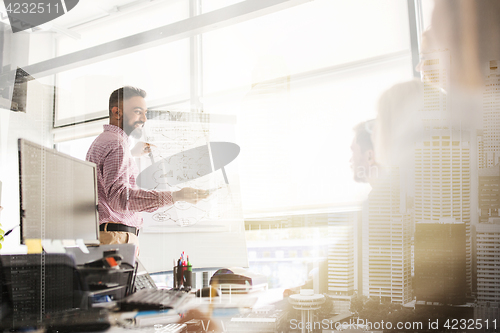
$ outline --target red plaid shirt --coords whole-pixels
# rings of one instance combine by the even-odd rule
[[[104,132],[97,137],[90,147],[85,160],[95,163],[97,167],[98,201],[98,207],[100,223],[115,222],[134,227],[142,227],[143,221],[140,211],[152,212],[163,206],[174,204],[171,192],[140,189],[136,184],[136,178],[138,174],[138,169],[129,149],[128,137],[122,129],[113,125],[104,125]]]

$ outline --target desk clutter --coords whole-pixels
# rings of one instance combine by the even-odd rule
[[[192,281],[192,267],[187,256],[182,255],[173,269],[175,289],[158,289],[154,281],[134,255],[135,247],[129,243],[117,246],[109,245],[90,248],[88,253],[83,253],[79,248],[69,249],[64,253],[48,253],[5,255],[0,255],[0,330],[43,329],[47,331],[72,332],[85,331],[102,331],[112,327],[111,323],[120,325],[127,328],[136,327],[155,326],[155,332],[186,332],[186,325],[176,324],[189,309],[200,309],[211,313],[238,314],[240,308],[251,308],[258,298],[239,292],[231,296],[223,286],[225,281],[234,284],[240,283],[247,287],[257,281],[254,276],[251,280],[242,277],[244,271],[238,271],[239,275],[232,278],[228,276],[233,272],[228,270],[221,271],[216,274],[212,285],[196,290]],[[117,323],[109,320],[117,310],[122,316]]]
[[[154,310],[162,310],[178,308],[187,298],[188,294],[182,291],[170,289],[143,289],[135,292],[124,299],[120,302],[120,307],[121,311],[134,311],[139,310],[143,311]]]
[[[42,327],[55,330],[68,331],[96,330],[100,331],[110,327],[106,310],[89,308],[86,287],[71,257],[65,254],[29,254],[27,255],[0,255],[0,263],[1,267],[0,282],[2,288],[0,296],[1,307],[0,314],[0,328],[3,330],[20,329],[32,327]]]
[[[192,270],[192,266],[189,260],[189,256],[182,252],[177,262],[174,260],[173,270],[174,282],[174,289],[184,290],[189,292],[193,286],[193,280],[192,276],[193,274]]]

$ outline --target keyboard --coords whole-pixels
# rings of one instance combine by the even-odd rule
[[[142,289],[120,301],[121,311],[136,311],[159,310],[172,309],[177,307],[183,303],[188,294],[184,292],[180,291],[164,289]]]
[[[135,282],[135,286],[136,290],[151,289],[157,289],[157,287],[154,281],[149,274],[145,273],[146,274],[139,274],[139,272],[136,276]]]

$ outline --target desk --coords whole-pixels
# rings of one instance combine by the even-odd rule
[[[78,314],[63,322],[56,314],[74,314],[73,310],[85,308],[85,290],[81,288],[83,281],[70,257],[62,254],[52,255],[30,254],[32,255],[20,255],[0,256],[1,269],[0,279],[4,288],[2,303],[6,310],[11,310],[12,318],[5,318],[7,311],[0,313],[5,321],[3,327],[7,328],[44,327],[45,323],[53,322],[55,327],[62,322],[69,324],[77,322],[82,325],[95,323],[96,325],[103,322],[85,321],[81,324],[78,318],[92,318],[92,313],[87,312]],[[221,321],[221,325],[231,324],[231,319],[250,312],[252,307],[260,307],[281,300],[282,289],[251,292],[247,294],[226,294],[221,292],[221,296],[211,298],[197,298],[190,294],[188,302],[181,304],[180,308],[176,309],[179,313],[187,313],[191,310],[197,311],[205,319]],[[109,318],[111,324],[117,324],[117,319],[123,316],[119,313],[112,313]],[[27,315],[34,316],[33,324],[27,321]],[[110,331],[116,331],[121,328],[113,326]],[[144,331],[135,326],[132,330]],[[122,328],[131,333],[131,328]],[[154,322],[151,322],[149,328],[154,327]]]
[[[280,314],[280,310],[275,310],[269,305],[282,300],[283,289],[276,289],[242,295],[232,295],[224,294],[220,296],[212,298],[196,298],[192,293],[185,304],[176,310],[190,315],[194,315],[196,319],[203,319],[202,327],[202,331],[207,329],[212,330],[209,325],[215,325],[219,331],[238,331],[243,326],[255,325],[277,327],[281,324],[284,316]],[[167,322],[171,319],[175,319],[179,318],[176,311],[171,312],[166,312],[163,317],[161,313],[157,313],[156,331],[155,328],[155,316],[152,315],[145,321],[143,326],[134,326],[130,324],[123,326],[124,320],[134,317],[136,313],[112,313],[110,316],[110,321],[113,325],[106,333],[131,332],[162,332],[162,328],[166,332],[170,332]],[[252,313],[252,309],[260,309],[260,311]],[[263,321],[263,317],[270,318]],[[185,321],[192,318],[184,318]]]

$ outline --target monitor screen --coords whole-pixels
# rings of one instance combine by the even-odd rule
[[[21,244],[27,239],[41,239],[64,240],[83,239],[86,244],[93,245],[99,245],[99,224],[97,204],[97,191],[96,168],[95,164],[87,162],[19,138],[20,201],[21,233]]]

